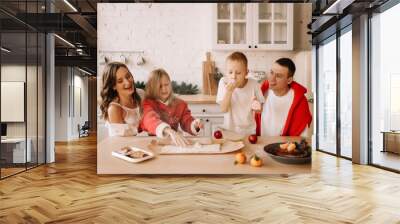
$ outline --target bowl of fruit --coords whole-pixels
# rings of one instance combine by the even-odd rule
[[[297,164],[310,163],[311,161],[311,148],[307,142],[303,139],[300,143],[296,142],[287,142],[275,143],[267,145],[264,147],[264,151],[268,154],[275,160],[279,162],[290,164]]]

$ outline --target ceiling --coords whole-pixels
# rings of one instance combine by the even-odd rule
[[[13,49],[13,55],[22,55],[34,53],[35,43],[31,43],[32,36],[28,36],[27,40],[25,40],[24,34],[26,29],[29,31],[52,32],[58,35],[55,40],[56,65],[71,65],[84,67],[96,74],[97,18],[97,3],[103,3],[110,2],[114,3],[121,2],[166,2],[164,1],[144,1],[140,0],[132,1],[104,0],[47,0],[47,7],[46,0],[0,0],[0,25],[2,32],[2,46],[6,46]],[[313,35],[313,39],[321,33],[336,20],[340,19],[342,15],[338,14],[334,15],[324,15],[323,12],[338,0],[286,0],[282,1],[278,0],[268,2],[280,2],[313,3],[313,19],[310,25],[310,29]],[[360,7],[363,8],[368,7],[372,4],[381,4],[387,0],[339,0],[346,3],[341,7],[351,8],[360,11]],[[25,41],[29,43],[26,51],[25,49]]]

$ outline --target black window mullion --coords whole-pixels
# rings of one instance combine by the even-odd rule
[[[47,147],[48,143],[47,134],[47,124],[48,126],[47,117],[47,77],[48,73],[47,62],[48,60],[47,55],[48,45],[47,47],[48,39],[48,35],[49,35],[46,30],[44,33],[44,43],[42,41],[42,44],[44,44],[44,53],[42,60],[44,59],[44,65],[42,64],[44,66],[42,69],[42,86],[44,83],[44,98],[43,102],[44,106],[42,106],[43,114],[44,112],[44,117],[42,117],[44,124],[44,133],[43,137],[44,143],[44,159],[43,164],[46,164],[47,160]],[[44,1],[45,7],[45,13],[46,13],[50,12],[48,10],[50,3],[46,0]],[[43,98],[43,94],[42,92],[42,96]]]
[[[39,48],[39,32],[36,32],[36,49],[37,55],[36,53],[37,58],[36,65],[36,166],[40,165],[39,164],[39,120],[39,92],[39,77],[39,53],[40,55]],[[37,0],[36,3],[36,11],[38,15],[39,13],[39,0]]]
[[[47,161],[47,144],[48,146],[47,137],[47,124],[48,126],[47,117],[47,77],[48,73],[47,62],[47,47],[48,39],[47,41],[48,35],[48,34],[46,31],[44,34],[44,57],[43,55],[44,61],[44,67],[42,70],[43,73],[44,71],[44,75],[42,72],[42,82],[44,82],[44,128],[44,137],[43,135],[44,141],[44,159],[43,163],[45,164]],[[47,1],[46,3],[46,7],[45,10],[47,14]],[[42,108],[43,110],[43,105]]]
[[[316,120],[316,149],[319,149],[319,44],[317,44],[315,49],[316,49],[315,59],[316,69],[315,67],[316,74],[315,79],[316,77],[316,101],[315,99],[316,105],[316,116],[315,114]]]
[[[2,161],[1,156],[2,148],[2,144],[0,144],[0,179],[2,179]],[[0,49],[0,83],[1,83],[1,79],[2,75],[1,71],[2,63],[2,53]],[[2,26],[1,24],[3,23],[0,23],[0,48],[2,45],[2,34],[1,30]],[[0,100],[1,98],[1,85],[0,86]],[[0,124],[2,124],[1,119],[1,112],[0,115]],[[0,113],[2,108],[1,107],[1,103],[0,106]]]
[[[336,147],[336,153],[340,158],[341,156],[341,113],[340,115],[341,109],[340,105],[341,101],[341,95],[340,88],[341,80],[341,76],[340,51],[340,39],[341,33],[339,29],[336,33]]]
[[[25,75],[24,94],[24,113],[25,133],[25,170],[27,170],[27,157],[28,159],[27,150],[28,146],[27,137],[27,94],[27,75],[28,57],[28,27],[26,23],[25,24],[25,68]],[[27,0],[25,2],[25,21],[27,21]]]
[[[371,84],[372,77],[372,66],[371,62],[372,48],[372,31],[371,27],[372,13],[370,10],[368,13],[367,28],[368,26],[367,35],[367,44],[368,48],[367,59],[367,67],[368,65],[367,74],[367,81],[368,89],[367,104],[368,112],[367,117],[368,121],[367,128],[368,138],[367,136],[368,144],[367,146],[368,150],[368,157],[367,155],[368,164],[373,164],[373,155],[372,134],[372,82]]]

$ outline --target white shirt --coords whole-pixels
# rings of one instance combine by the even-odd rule
[[[230,108],[228,112],[224,113],[224,128],[238,133],[245,134],[255,134],[256,130],[256,125],[253,112],[251,108],[253,96],[261,103],[264,103],[264,98],[261,92],[260,84],[256,80],[248,79],[248,81],[243,88],[235,88],[232,94]],[[227,91],[226,88],[226,80],[227,80],[224,76],[220,81],[218,86],[218,90],[216,100],[217,104],[221,104]]]
[[[279,96],[275,95],[273,91],[270,88],[266,94],[266,101],[263,107],[261,118],[261,136],[279,136],[282,134],[287,118],[290,108],[293,102],[294,97],[294,93],[293,88],[289,90],[285,96]]]
[[[133,108],[126,107],[120,104],[115,102],[111,102],[110,105],[115,105],[120,107],[123,109],[124,113],[123,115],[124,123],[111,123],[107,120],[105,125],[108,129],[109,136],[134,136],[138,134],[138,129],[141,117],[140,110],[140,105],[139,105],[135,108],[131,109]],[[144,98],[144,91],[140,89],[136,89],[142,101]]]

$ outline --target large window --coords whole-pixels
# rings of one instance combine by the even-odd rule
[[[318,149],[328,152],[336,154],[337,143],[336,112],[336,98],[337,94],[336,87],[336,40],[334,36],[324,43],[320,44],[318,50],[318,78],[317,76],[318,84],[318,96],[317,100],[318,108],[318,131],[317,135]]]
[[[317,60],[317,66],[318,70],[317,77],[317,106],[318,110],[317,125],[317,148],[322,151],[330,153],[350,159],[352,156],[352,28],[350,24],[335,35],[332,36],[318,45]]]
[[[371,93],[371,97],[370,101],[371,105],[370,117],[372,123],[370,132],[371,134],[372,145],[371,162],[376,165],[387,167],[393,169],[400,170],[400,98],[400,69],[399,65],[400,39],[400,33],[397,28],[400,20],[400,4],[399,4],[381,13],[373,15],[371,22]]]
[[[352,38],[351,25],[345,29],[340,37],[339,41],[340,45],[340,82],[340,155],[345,157],[352,158]]]

